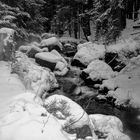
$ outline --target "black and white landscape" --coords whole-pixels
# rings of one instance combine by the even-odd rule
[[[140,140],[140,4],[139,0],[37,0],[1,0],[0,3],[0,140]]]

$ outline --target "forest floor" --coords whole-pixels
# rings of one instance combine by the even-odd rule
[[[135,22],[134,21],[134,20],[127,19],[126,24],[127,24],[125,29],[123,30],[121,34],[120,39],[124,39],[136,37],[134,36],[140,34],[140,29],[133,29],[133,26]],[[95,39],[95,26],[91,20],[90,26],[91,28],[91,38],[93,42]],[[85,37],[82,29],[80,26],[80,34],[78,31],[78,39],[85,40]],[[69,37],[69,36],[68,32],[64,32],[66,33],[62,36],[65,37]],[[71,37],[74,37],[74,34],[72,33]]]
[[[127,19],[127,25],[126,28],[123,31],[121,36],[121,38],[123,38],[123,39],[131,38],[132,37],[133,38],[133,36],[138,35],[138,34],[134,34],[134,35],[132,35],[133,33],[140,32],[140,29],[133,29],[133,26],[135,22],[132,20]],[[139,34],[140,34],[140,33]]]

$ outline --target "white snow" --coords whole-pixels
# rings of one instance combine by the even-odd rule
[[[47,137],[47,140],[74,140],[76,139],[76,135],[71,135],[67,133],[62,130],[62,126],[56,118],[47,112],[45,108],[44,108],[40,105],[34,101],[35,94],[34,93],[34,97],[32,93],[23,93],[22,95],[15,98],[16,99],[14,103],[12,103],[11,108],[12,106],[12,111],[10,108],[10,112],[6,115],[0,121],[0,139],[3,140],[46,140]],[[31,98],[30,99],[30,102],[29,100],[27,97]],[[42,116],[42,113],[46,115]]]
[[[28,58],[27,56],[20,52],[17,52],[16,55],[18,63],[20,68],[19,68],[21,72],[18,73],[22,76],[23,74],[23,77],[22,77],[27,89],[33,90],[33,92],[34,92],[40,96],[42,96],[45,90],[46,92],[50,90],[58,87],[58,84],[54,74],[48,69],[45,69],[40,66],[37,65]]]
[[[116,105],[131,105],[132,107],[139,108],[140,106],[140,93],[139,95],[140,87],[140,68],[140,56],[139,56],[131,59],[129,63],[125,68],[121,70],[115,78],[109,79],[102,83],[104,84],[100,86],[102,87],[106,87],[111,91],[109,91],[107,96],[110,97],[110,96],[115,98],[116,100]],[[119,87],[116,89],[114,88]],[[129,101],[131,102],[128,102]]]
[[[91,62],[94,60],[99,59],[103,59],[105,55],[105,46],[103,45],[94,44],[90,42],[82,44],[79,44],[77,48],[78,50],[78,51],[75,55],[73,59],[76,60],[80,61],[81,63],[87,66]]]
[[[56,50],[52,50],[51,52],[47,52],[37,53],[35,56],[36,59],[38,59],[38,58],[47,62],[56,63],[55,70],[54,71],[55,75],[59,75],[64,76],[68,71],[67,65],[68,67],[68,65],[66,61]]]
[[[66,102],[66,108],[63,110],[69,112],[70,114],[68,117],[67,115],[65,120],[59,120],[65,128],[65,126],[67,126],[71,128],[80,128],[84,126],[84,125],[88,125],[90,128],[94,139],[96,139],[96,136],[94,130],[94,126],[90,119],[89,118],[88,114],[82,109],[82,107],[75,102],[68,98],[62,95],[53,95],[49,97],[45,100],[45,105],[51,106],[50,105],[55,101],[54,107],[55,105],[57,109],[58,108],[62,108],[63,104],[64,105],[62,101]],[[73,120],[72,122],[68,122],[71,120]]]
[[[11,68],[10,69],[10,64],[8,62],[0,61],[0,116],[4,114],[7,109],[8,105],[8,104],[11,100],[11,98],[23,92],[25,92],[25,88],[21,81],[19,80],[18,76],[14,74],[10,74]]]
[[[41,48],[47,46],[48,46],[48,47],[52,45],[58,47],[59,47],[60,50],[62,50],[62,45],[59,40],[60,39],[58,39],[55,37],[50,37],[52,38],[44,39],[42,40],[40,44],[41,46]]]
[[[114,76],[114,73],[111,67],[103,61],[99,60],[95,60],[91,62],[86,69],[85,69],[82,71],[88,74],[89,74],[89,78],[93,80],[94,81],[102,80],[107,79],[108,79]]]
[[[130,140],[130,139],[127,135],[123,134],[123,126],[121,121],[117,117],[108,115],[96,114],[92,114],[94,115],[89,115],[90,118],[93,122],[95,126],[95,129],[100,132],[102,132],[105,140]]]

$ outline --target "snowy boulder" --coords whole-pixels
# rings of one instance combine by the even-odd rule
[[[111,66],[113,70],[118,71],[122,70],[127,64],[130,59],[134,57],[135,57],[140,54],[140,46],[138,41],[131,39],[127,39],[125,40],[121,40],[115,44],[110,45],[106,47],[106,52],[105,59],[106,63],[107,63]]]
[[[35,94],[27,93],[24,94],[26,95],[22,94],[22,96],[18,97],[15,98],[14,101],[10,107],[9,114],[7,111],[7,113],[0,121],[0,139],[3,140],[10,140],[8,139],[17,140],[42,140],[50,140],[54,140],[58,139],[62,140],[75,140],[74,135],[69,134],[63,131],[61,123],[55,118],[55,117],[48,113],[44,107],[37,103],[34,99]],[[28,96],[30,99],[30,100],[27,98]]]
[[[139,108],[140,106],[139,99],[140,101],[140,93],[139,95],[140,87],[140,79],[139,81],[140,73],[140,56],[139,56],[131,59],[127,66],[119,72],[117,76],[113,78],[108,80],[108,83],[112,83],[112,88],[113,86],[114,83],[115,89],[111,88],[109,92],[108,93],[107,97],[111,97],[115,99],[116,100],[115,103],[117,106],[125,106],[123,107],[131,106],[135,108]],[[108,86],[106,82],[107,87],[109,87],[109,84]],[[117,90],[116,88],[117,86]]]
[[[15,31],[13,29],[7,28],[1,28],[0,31],[0,43],[1,41],[0,46],[0,60],[10,60],[11,58],[12,52],[14,49],[14,35]]]
[[[49,51],[53,50],[54,49],[58,51],[61,51],[62,49],[62,45],[59,40],[55,37],[53,37],[46,39],[42,40],[40,44],[40,48],[42,48],[47,47]]]
[[[132,98],[133,96],[131,92],[133,91],[129,90],[131,91],[122,88],[118,88],[114,91],[110,90],[106,96],[106,98],[111,98],[116,99],[114,101],[115,105],[119,107],[120,106],[127,107],[131,106],[131,102],[133,101],[130,101],[134,98]]]
[[[40,49],[39,47],[35,46],[31,46],[31,47],[27,52],[26,54],[28,57],[35,58],[35,56],[37,53],[44,52],[48,52],[48,49],[46,48]]]
[[[45,105],[47,110],[53,110],[53,108],[55,108],[54,112],[51,113],[55,115],[59,110],[64,116],[65,120],[64,124],[68,123],[68,120],[72,119],[74,121],[75,119],[75,123],[72,123],[70,126],[74,128],[77,127],[82,127],[84,125],[89,124],[89,118],[87,113],[76,103],[67,97],[66,97],[62,95],[53,95],[49,97],[45,100],[44,106]],[[78,118],[81,118],[80,121],[77,122],[76,120],[80,119]]]
[[[72,129],[81,128],[85,126],[85,125],[89,127],[91,131],[93,138],[96,139],[96,136],[94,132],[94,126],[90,119],[89,119],[88,115],[82,108],[82,107],[70,99],[62,95],[52,95],[46,99],[44,104],[46,108],[48,111],[49,112],[58,118],[59,122],[62,124],[64,129]]]
[[[56,75],[63,76],[67,74],[68,70],[68,69],[65,64],[66,63],[64,63],[60,61],[59,60],[56,64],[54,74]]]
[[[57,35],[52,33],[43,33],[41,36],[42,40],[47,39],[53,37],[57,37]]]
[[[60,58],[57,56],[49,52],[43,52],[41,53],[37,53],[35,56],[35,58],[36,62],[42,66],[47,67],[53,71],[54,71],[55,67],[57,62],[60,61]]]
[[[89,79],[93,81],[94,82],[101,82],[102,80],[109,79],[113,77],[114,77],[114,73],[111,67],[104,62],[100,60],[97,60],[93,61],[89,64],[87,68],[83,70],[81,75],[83,78],[88,80]]]
[[[43,68],[37,65],[32,61],[24,54],[20,52],[17,52],[16,54],[16,58],[17,62],[13,65],[13,72],[17,73],[20,77],[24,83],[27,89],[32,90],[41,97],[46,92],[52,90],[56,88],[58,88],[58,84],[54,74],[48,69]]]
[[[110,91],[110,90],[114,91],[117,87],[117,85],[114,80],[115,79],[109,79],[107,80],[103,80],[102,85],[100,85],[100,90],[105,90]]]
[[[89,115],[90,118],[93,122],[95,126],[95,130],[101,133],[103,135],[99,136],[99,137],[105,140],[130,140],[130,138],[126,135],[123,133],[123,127],[122,123],[118,118],[114,116],[104,115],[99,114],[95,114],[93,115]]]
[[[26,53],[27,56],[33,58],[34,58],[37,53],[42,52],[48,52],[48,48],[39,49],[41,48],[39,48],[39,44],[35,42],[33,42],[27,45],[24,45],[20,46],[18,50],[24,53]]]
[[[73,59],[72,65],[77,65],[78,62],[85,66],[89,65],[93,60],[100,59],[104,59],[105,53],[105,46],[103,45],[94,44],[90,42],[82,44],[79,44],[77,48],[78,50],[78,51],[75,55]]]
[[[68,71],[67,65],[68,67],[68,65],[66,61],[56,50],[52,50],[51,52],[44,52],[36,54],[35,57],[36,62],[42,66],[47,67],[53,71],[55,71],[53,72],[57,75],[62,75],[62,76],[66,74]]]

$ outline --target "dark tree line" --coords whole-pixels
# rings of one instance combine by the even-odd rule
[[[76,39],[80,36],[80,27],[81,27],[86,38],[88,41],[88,37],[91,33],[90,21],[94,23],[96,27],[96,40],[100,40],[101,38],[107,43],[115,40],[120,35],[121,31],[125,28],[126,24],[126,18],[137,20],[138,18],[138,12],[140,8],[140,0],[1,0],[0,7],[1,5],[0,12],[0,26],[8,26],[14,28],[20,29],[23,31],[36,33],[51,32],[55,33],[61,36],[67,31],[71,37],[72,33]],[[9,20],[8,18],[9,15]],[[11,15],[11,20],[10,18]]]

